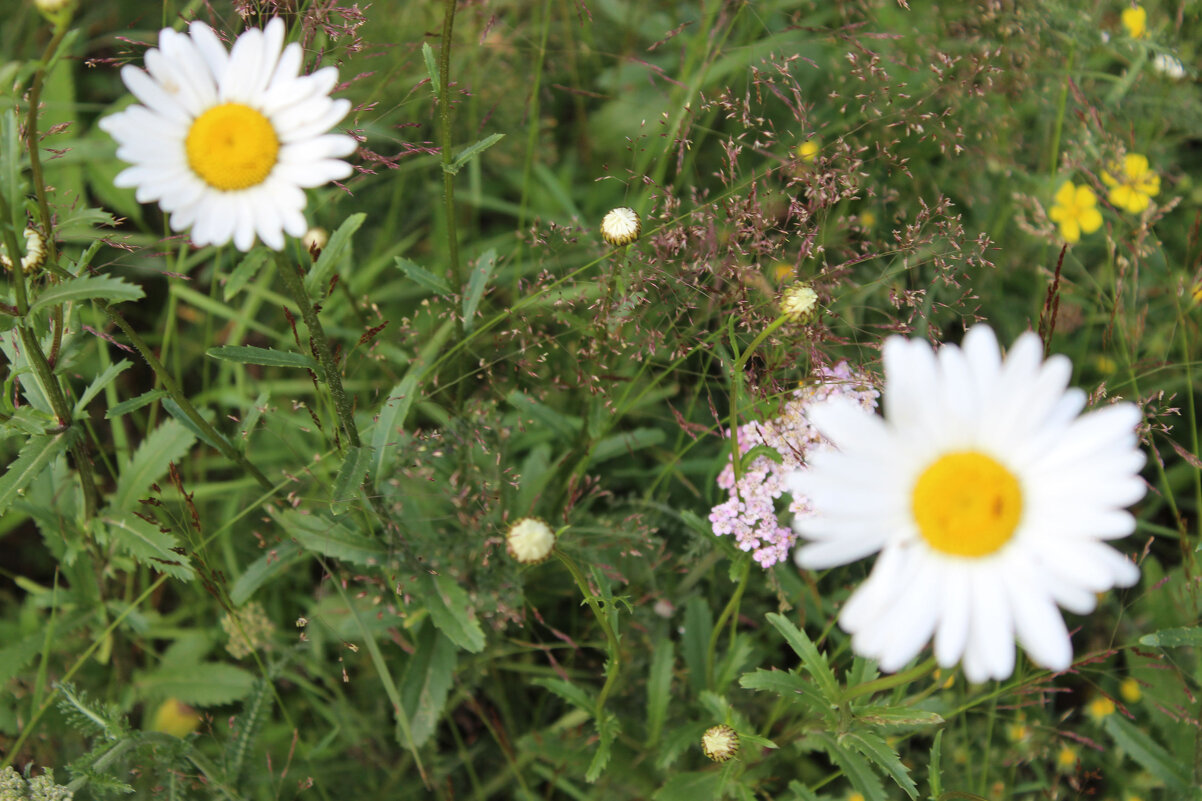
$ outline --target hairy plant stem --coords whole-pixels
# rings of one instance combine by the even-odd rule
[[[715,690],[716,680],[714,670],[717,644],[722,630],[727,620],[731,620],[731,640],[732,646],[737,627],[737,611],[748,582],[751,564],[750,558],[745,557],[741,566],[737,588],[728,601],[712,630],[706,654],[705,669],[705,677],[706,685],[710,690]]]
[[[354,420],[352,404],[342,384],[338,367],[318,315],[306,292],[303,281],[295,265],[289,262],[281,250],[277,255],[278,270],[288,291],[297,305],[314,344],[342,428],[351,447],[359,447],[361,443],[357,427]]]
[[[608,660],[606,668],[606,679],[598,696],[594,715],[600,722],[605,703],[619,674],[621,663],[618,638],[610,623],[607,613],[600,606],[595,595],[590,589],[586,579],[573,559],[557,547],[554,551],[555,555],[571,574],[586,601],[592,610],[606,637]]]
[[[453,159],[452,152],[450,82],[449,78],[452,37],[457,0],[444,0],[444,15],[439,58],[439,82],[438,95],[444,204],[448,252],[454,289],[457,294],[465,291],[459,253],[454,194],[454,175],[451,170]],[[463,409],[467,357],[466,352],[457,358],[454,373],[456,414]],[[461,313],[455,313],[457,338],[462,342],[465,337],[465,322]]]

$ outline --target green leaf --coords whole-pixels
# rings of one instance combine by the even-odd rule
[[[73,414],[78,416],[97,395],[122,372],[132,366],[131,361],[123,360],[106,368],[100,375],[96,377],[80,396],[73,409]]]
[[[562,439],[567,440],[574,439],[581,423],[529,397],[518,390],[513,390],[506,398],[507,402],[521,413],[540,425],[553,431]]]
[[[439,70],[431,47],[428,42],[423,42],[422,47],[422,53],[428,76],[431,83],[431,93],[437,100],[440,86]]]
[[[312,296],[321,295],[325,290],[325,285],[337,264],[350,247],[352,236],[361,226],[366,218],[366,213],[354,213],[344,220],[331,236],[305,281],[305,287]]]
[[[791,701],[796,701],[811,711],[828,717],[832,715],[831,705],[817,690],[812,683],[801,676],[794,673],[777,670],[756,669],[756,671],[741,675],[739,685],[749,690],[774,692]]]
[[[699,596],[693,596],[687,603],[685,613],[683,641],[683,653],[691,686],[695,693],[700,693],[706,688],[708,681],[706,674],[706,656],[713,627],[712,612],[707,602]]]
[[[843,745],[856,750],[892,779],[911,799],[916,798],[918,793],[917,787],[896,752],[878,735],[867,732],[852,732],[843,736],[840,741]]]
[[[440,296],[449,296],[453,294],[453,290],[447,281],[406,258],[397,256],[395,260],[396,266],[406,274],[414,282]]]
[[[700,801],[719,798],[723,781],[721,773],[716,771],[707,771],[703,772],[692,772],[676,773],[652,795],[652,801]]]
[[[822,732],[814,736],[821,742],[831,759],[843,772],[855,790],[862,793],[867,801],[889,801],[880,780],[867,761],[852,749],[843,747],[829,734]]]
[[[815,679],[822,694],[828,701],[835,702],[839,696],[839,686],[835,676],[828,663],[825,656],[821,654],[807,635],[786,618],[776,613],[768,613],[766,617],[770,623],[784,638],[792,650],[801,658],[803,667]]]
[[[358,490],[362,486],[372,459],[372,449],[366,446],[348,447],[343,463],[335,480],[331,495],[331,503],[332,511],[338,512],[333,507],[355,501],[358,497]]]
[[[152,483],[156,482],[166,474],[170,463],[179,461],[188,453],[195,441],[195,435],[176,420],[166,420],[146,437],[130,459],[121,463],[116,487],[111,500],[111,509],[118,511],[127,511],[134,508],[139,497]]]
[[[565,680],[554,678],[540,678],[533,680],[533,684],[544,688],[592,716],[596,711],[596,701],[588,691]]]
[[[941,742],[943,731],[942,729],[936,732],[931,748],[928,766],[928,779],[931,799],[938,799],[942,792],[941,755]]]
[[[902,727],[915,726],[940,725],[946,721],[937,713],[911,707],[899,706],[868,706],[856,710],[856,720],[873,726],[889,727],[894,726]]]
[[[105,415],[106,419],[114,419],[128,413],[136,410],[151,403],[160,398],[168,394],[162,389],[155,389],[146,392],[136,397],[117,404],[107,410]]]
[[[284,542],[270,548],[241,574],[230,589],[230,600],[233,605],[239,607],[245,604],[263,584],[287,572],[291,566],[304,558],[304,554],[300,546],[293,542]]]
[[[474,326],[474,318],[478,307],[496,264],[496,253],[494,249],[489,249],[477,259],[476,265],[470,277],[467,291],[463,299],[463,324],[465,333],[469,333]]]
[[[467,147],[457,155],[450,164],[444,166],[444,171],[454,175],[469,161],[504,138],[505,134],[499,133],[494,133]]]
[[[674,643],[669,637],[662,637],[656,641],[647,684],[647,739],[644,747],[652,748],[660,737],[666,717],[667,710],[671,697],[671,687],[673,671],[675,662]]]
[[[59,283],[46,286],[31,303],[28,313],[33,314],[44,308],[65,303],[96,299],[118,302],[137,300],[145,296],[141,287],[128,283],[122,278],[104,275],[96,276],[88,275],[70,279]]]
[[[318,371],[320,365],[314,358],[306,354],[249,346],[217,346],[206,351],[206,355],[221,360],[240,363],[280,367],[295,367]]]
[[[297,510],[289,509],[275,515],[283,529],[303,548],[328,556],[363,565],[377,565],[383,562],[388,554],[387,549],[377,539],[359,534],[345,517],[334,518],[321,513],[303,514]]]
[[[398,739],[408,747],[422,746],[435,732],[453,682],[454,673],[457,667],[457,650],[453,642],[433,626],[427,625],[418,639],[417,648],[409,660],[400,688],[402,699],[410,717],[412,745],[405,738],[403,732],[398,732]]]
[[[140,563],[182,581],[192,581],[195,577],[195,573],[186,554],[180,552],[179,540],[172,533],[163,531],[157,525],[131,514],[120,517],[106,517],[103,522],[111,540],[132,556]]]
[[[207,431],[201,429],[173,398],[167,397],[162,400],[163,409],[169,413],[175,421],[182,425],[205,444],[219,451],[223,448],[222,444],[214,440]],[[218,434],[225,446],[229,446],[228,440],[218,432]],[[206,420],[212,415],[205,415]]]
[[[458,646],[472,653],[477,653],[484,649],[485,641],[484,634],[471,608],[467,593],[451,578],[445,575],[433,575],[426,573],[419,578],[422,589],[421,600],[425,602],[434,624]]]
[[[1181,627],[1161,630],[1141,637],[1139,641],[1142,645],[1165,648],[1178,647],[1202,646],[1202,627]]]
[[[54,458],[65,450],[68,444],[66,432],[51,436],[36,436],[29,439],[0,479],[0,515],[4,514],[25,489],[46,467]]]
[[[225,282],[223,289],[223,300],[228,301],[235,297],[258,272],[269,259],[271,252],[265,248],[256,248],[246,255],[228,277]]]
[[[592,783],[597,781],[610,761],[612,753],[612,744],[620,730],[618,720],[613,714],[603,713],[602,718],[597,721],[597,729],[599,736],[598,746],[585,775],[586,781]]]
[[[247,696],[255,686],[256,677],[251,673],[237,666],[223,663],[208,662],[191,665],[167,667],[142,675],[137,683],[145,694],[158,698],[175,698],[187,704],[200,707],[216,706],[239,700]]]
[[[1192,784],[1182,768],[1182,761],[1172,755],[1150,737],[1144,730],[1120,715],[1112,714],[1103,719],[1103,726],[1113,739],[1116,745],[1145,769],[1165,783],[1175,797],[1183,797]]]
[[[601,440],[593,450],[590,464],[594,465],[616,457],[626,455],[638,450],[658,445],[665,441],[666,435],[663,430],[656,428],[639,428],[617,434]]]

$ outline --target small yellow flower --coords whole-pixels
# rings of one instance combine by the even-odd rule
[[[1078,753],[1077,749],[1069,745],[1063,745],[1059,751],[1056,758],[1057,768],[1062,771],[1067,772],[1074,769],[1078,761]]]
[[[1095,232],[1102,225],[1102,217],[1096,206],[1097,199],[1093,191],[1087,186],[1076,186],[1070,181],[1065,181],[1058,190],[1054,198],[1055,202],[1049,211],[1049,218],[1058,224],[1061,234],[1065,240],[1071,244],[1078,242],[1082,234]]]
[[[556,543],[554,534],[546,523],[536,518],[523,518],[514,523],[509,529],[506,537],[507,551],[512,558],[523,564],[536,564],[548,559]]]
[[[168,698],[157,709],[154,714],[149,728],[153,731],[169,734],[179,738],[185,737],[198,729],[202,716],[191,707],[174,698]]]
[[[812,138],[803,142],[797,147],[796,152],[799,158],[808,163],[813,162],[816,158],[820,150],[820,142],[816,139]]]
[[[1024,722],[1018,722],[1007,725],[1007,737],[1013,743],[1019,743],[1025,740],[1030,736],[1030,728]]]
[[[1142,690],[1137,680],[1129,676],[1121,682],[1119,688],[1119,693],[1123,700],[1128,703],[1137,703],[1142,697]]]
[[[1190,293],[1192,299],[1195,304],[1202,303],[1202,282],[1195,282],[1191,288]]]
[[[1103,696],[1099,696],[1090,702],[1087,708],[1087,713],[1095,722],[1099,722],[1116,711],[1116,705],[1110,698]]]
[[[818,296],[814,289],[808,284],[803,282],[797,282],[786,288],[782,294],[780,304],[781,314],[793,322],[799,322],[811,316],[817,306]]]
[[[869,210],[867,210],[862,212],[859,216],[860,225],[865,229],[869,229],[874,227],[876,222],[876,217],[875,213]]]
[[[726,762],[737,754],[739,749],[739,738],[734,729],[727,725],[721,723],[706,730],[702,738],[702,748],[707,757],[716,762]]]
[[[861,793],[857,791],[853,791],[847,795],[847,801],[866,801],[865,796]]]
[[[1108,196],[1110,202],[1120,209],[1139,214],[1146,210],[1150,203],[1150,198],[1158,194],[1160,189],[1160,176],[1150,169],[1148,159],[1141,154],[1127,154],[1121,166],[1111,163],[1109,170],[1102,173],[1102,179],[1110,188]]]
[[[776,283],[780,284],[793,275],[795,268],[793,264],[781,261],[775,264],[772,268],[772,274]]]
[[[641,232],[641,221],[638,214],[632,209],[627,207],[620,207],[612,210],[604,216],[600,228],[603,239],[613,247],[627,245],[637,240]]]
[[[1123,9],[1121,13],[1121,21],[1130,36],[1137,39],[1146,37],[1147,33],[1147,14],[1145,9],[1139,5]]]

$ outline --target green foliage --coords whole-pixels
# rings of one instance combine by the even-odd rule
[[[1133,38],[1121,20],[1130,3],[903,4],[893,0],[431,4],[177,4],[78,5],[57,28],[28,3],[8,14],[0,43],[0,100],[0,251],[17,256],[30,228],[46,240],[46,262],[28,274],[0,272],[0,722],[5,764],[57,767],[77,798],[746,799],[1158,798],[1202,799],[1197,699],[1202,692],[1202,598],[1196,590],[1202,499],[1197,409],[1202,273],[1202,99],[1197,92],[1202,6],[1146,3],[1148,34]],[[1142,568],[1137,587],[1102,594],[1092,615],[1066,614],[1075,663],[1055,675],[1020,657],[1012,678],[979,686],[924,657],[891,675],[860,655],[837,619],[872,560],[815,574],[785,560],[766,570],[708,520],[733,476],[786,465],[790,453],[757,443],[732,459],[728,428],[772,419],[818,369],[846,361],[876,386],[882,339],[894,333],[954,343],[975,320],[987,320],[1006,344],[1027,329],[1073,361],[1073,381],[1096,407],[1120,398],[1140,404],[1149,495],[1133,507],[1137,533],[1111,543]],[[306,189],[305,222],[330,236],[315,250],[291,236],[284,249],[191,246],[179,220],[113,180],[126,167],[97,121],[132,103],[118,68],[140,69],[160,26],[207,19],[225,41],[279,13],[309,72],[333,66],[353,111],[332,130],[359,138],[349,179]],[[1160,185],[1144,213],[1126,212],[1106,182],[1127,154],[1146,155]],[[1066,180],[1093,193],[1103,223],[1068,246],[1055,195]],[[519,564],[507,551],[509,527],[530,516],[556,531],[555,553],[541,564]],[[597,232],[601,217],[619,205],[640,212],[640,238],[615,250]],[[816,314],[800,324],[780,320],[781,293],[799,279],[819,293]],[[195,730],[181,737],[154,730],[155,709],[167,699],[198,708]],[[739,755],[720,765],[705,758],[699,738],[716,723],[739,733]],[[237,639],[247,608],[262,616],[260,637]],[[24,796],[38,776],[3,773]],[[790,494],[772,498],[787,533]]]

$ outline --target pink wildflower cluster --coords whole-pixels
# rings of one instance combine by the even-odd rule
[[[742,473],[736,483],[733,463],[726,466],[718,477],[718,485],[729,492],[729,500],[714,507],[709,516],[715,535],[733,535],[740,550],[753,552],[754,559],[765,569],[785,559],[798,536],[791,526],[780,522],[775,503],[785,490],[784,477],[792,471],[803,469],[807,453],[817,447],[827,447],[826,443],[810,424],[806,412],[811,405],[835,396],[847,397],[870,409],[876,407],[879,394],[862,375],[855,375],[845,361],[832,368],[818,368],[813,375],[814,381],[794,391],[793,396],[785,405],[780,416],[763,422],[752,422],[739,427],[738,444],[741,455],[760,445],[771,447],[781,456],[779,462],[763,454],[742,465]],[[794,495],[788,507],[789,517],[809,512],[805,497]]]

